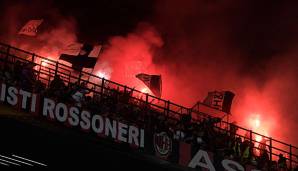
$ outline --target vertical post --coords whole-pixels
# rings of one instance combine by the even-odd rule
[[[82,71],[80,71],[78,81],[79,85],[80,83],[81,78],[82,74]]]
[[[127,87],[125,84],[124,89],[124,93],[126,96]]]
[[[128,104],[129,103],[129,99],[130,99],[130,94],[127,93],[127,86],[126,85],[124,86],[124,96],[123,96],[124,98],[123,98],[123,101],[125,104]],[[128,100],[126,101],[126,99]],[[128,97],[128,98],[125,97]],[[128,95],[128,96],[127,96]]]
[[[250,143],[252,143],[252,130],[250,130]]]
[[[149,102],[148,97],[149,99],[148,94],[147,92],[146,95],[146,99],[144,107],[144,114],[143,115],[146,119],[147,114],[148,116],[149,107],[147,106],[149,106],[148,102],[149,104],[148,100]],[[151,124],[151,119],[149,119],[149,124]],[[146,123],[144,126],[146,127]],[[145,122],[145,119],[144,120]]]
[[[35,61],[35,53],[33,53],[32,56],[32,61],[30,62],[34,63]]]
[[[57,75],[58,67],[59,63],[57,62],[56,61],[55,72],[55,77]]]
[[[50,84],[51,73],[50,68],[47,69],[49,69],[48,80],[48,88]]]
[[[167,118],[169,115],[170,105],[170,101],[168,99],[167,103],[166,114]]]
[[[11,46],[9,44],[7,49],[6,56],[6,65],[8,63],[8,59],[10,52]]]
[[[195,122],[194,118],[192,116],[192,110],[193,109],[189,108],[187,110],[188,115],[191,117],[191,121],[194,122]]]
[[[71,72],[69,72],[68,82],[68,86],[69,84],[71,80],[70,81],[71,77]]]
[[[166,108],[167,110],[167,101],[163,100],[162,100],[164,103],[164,112],[165,116],[167,113]]]
[[[119,85],[117,85],[117,89],[116,93],[117,97],[117,101],[119,101],[120,95],[120,90]]]
[[[101,99],[103,98],[103,94],[104,88],[105,80],[106,79],[102,78],[101,89]]]
[[[270,144],[269,148],[270,154],[270,165],[268,166],[271,166],[272,158],[272,138],[270,136]]]
[[[290,170],[292,170],[292,145],[290,143],[290,155],[289,153],[290,157],[290,162],[289,160],[290,164]]]
[[[197,104],[197,110],[196,117],[199,118],[200,121],[202,122],[205,117],[204,114],[200,114],[200,108],[199,107],[200,103],[198,101]]]
[[[41,72],[40,74],[41,68],[41,64],[39,67],[37,79],[38,81],[40,78],[40,76]]]
[[[187,109],[189,115],[192,115],[192,109],[190,108]]]

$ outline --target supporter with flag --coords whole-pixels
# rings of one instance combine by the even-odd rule
[[[136,77],[142,81],[150,90],[154,95],[160,98],[161,97],[162,89],[162,82],[161,75],[152,75],[141,73],[139,74],[137,74]]]
[[[233,99],[235,95],[233,92],[229,91],[216,91],[212,92],[209,92],[207,97],[204,99],[203,103],[211,107],[222,111],[229,114],[230,112],[231,107]]]
[[[84,68],[94,68],[95,65],[97,61],[101,48],[101,46],[95,46],[88,44],[82,44],[82,46],[78,49],[76,54],[64,54],[63,52],[59,58],[59,60],[63,60],[68,62],[72,64],[72,67],[80,71]]]

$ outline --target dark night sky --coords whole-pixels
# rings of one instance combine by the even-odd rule
[[[140,1],[136,0],[127,0],[123,1],[119,0],[89,0],[65,1],[55,0],[51,1],[47,0],[30,0],[26,1],[20,0],[2,0],[0,5],[1,11],[5,10],[9,6],[13,6],[18,5],[22,6],[22,4],[27,6],[27,11],[31,11],[29,16],[23,15],[23,20],[29,19],[33,17],[38,17],[42,16],[47,19],[51,20],[55,20],[55,15],[53,15],[53,11],[57,11],[60,15],[73,17],[76,21],[78,26],[78,37],[84,41],[94,41],[94,39],[107,39],[108,36],[115,35],[122,35],[127,33],[133,29],[138,22],[145,20],[150,20],[153,12],[153,0],[144,0]]]
[[[72,1],[50,0],[40,1],[42,0],[2,0],[2,10],[13,4],[29,4],[31,14],[27,16],[23,15],[24,20],[33,17],[46,16],[53,11],[58,11],[61,15],[74,17],[78,25],[78,30],[79,38],[88,41],[94,39],[105,39],[110,36],[121,34],[123,35],[133,30],[138,22],[143,21],[154,23],[164,36],[172,33],[169,29],[166,23],[160,23],[165,21],[160,19],[161,12],[156,12],[163,4],[154,0],[80,0]],[[296,41],[296,32],[298,17],[297,7],[298,3],[296,2],[277,0],[265,0],[260,2],[259,0],[242,0],[241,3],[234,1],[237,6],[225,12],[223,19],[225,23],[233,33],[231,39],[233,39],[233,43],[239,46],[239,48],[247,50],[247,52],[259,56],[271,56],[271,53],[278,53],[278,51],[286,49],[288,44]],[[184,22],[177,20],[181,24],[181,28],[187,31],[194,32],[199,31],[197,25],[198,17],[201,17],[199,12],[183,17]],[[163,8],[181,8],[188,11],[188,1],[173,1],[173,4],[167,3]],[[195,5],[211,5],[226,1],[226,5],[234,0],[205,0],[192,4]],[[217,22],[213,15],[218,15],[212,12],[204,21],[200,21],[200,24],[208,24],[208,18]],[[176,20],[174,15],[168,20]],[[50,19],[55,19],[52,14]],[[193,8],[191,10],[197,10],[199,9]],[[179,9],[177,14],[179,17]]]
[[[203,41],[207,42],[205,35],[210,34],[211,39],[214,34],[215,37],[210,48],[216,49],[228,45],[227,49],[232,49],[242,54],[241,59],[243,67],[238,71],[246,75],[258,75],[256,79],[264,80],[266,76],[262,73],[266,67],[267,61],[297,45],[298,31],[298,11],[297,13],[298,2],[294,1],[272,0],[265,0],[261,1],[257,0],[190,0],[183,1],[177,0],[167,0],[163,1],[149,0],[82,0],[71,1],[51,0],[30,0],[26,1],[20,0],[2,0],[1,3],[2,12],[8,7],[15,6],[19,10],[23,5],[27,7],[19,11],[18,19],[23,23],[32,18],[45,18],[49,25],[61,16],[74,18],[77,24],[77,36],[81,42],[90,42],[101,41],[106,42],[111,36],[120,35],[125,35],[133,31],[138,23],[143,21],[151,23],[157,30],[165,43],[163,47],[162,51],[169,55],[171,59],[179,61],[179,56],[184,59],[182,54],[186,53],[191,61],[195,58],[202,48],[206,48],[199,45]],[[178,49],[182,46],[186,46],[189,48]],[[8,21],[7,15],[1,15]],[[29,15],[25,15],[20,12],[29,13]],[[181,45],[184,40],[185,44]]]
[[[78,23],[80,29],[80,33],[84,38],[89,39],[95,38],[93,35],[98,35],[106,38],[106,36],[121,34],[125,34],[131,31],[135,26],[139,22],[143,20],[148,20],[152,14],[153,10],[153,1],[147,0],[137,1],[139,0],[129,0],[125,1],[113,0],[101,0],[99,1],[74,1],[71,3],[67,3],[59,1],[55,2],[62,13],[63,14],[75,17]]]
[[[286,52],[298,44],[298,13],[297,9],[298,5],[298,1],[268,0],[261,1],[257,0],[188,0],[184,1],[176,0],[167,0],[163,1],[149,0],[82,0],[72,1],[50,0],[41,1],[39,0],[2,0],[1,5],[2,11],[12,6],[17,6],[19,13],[18,19],[23,23],[32,18],[45,18],[49,25],[61,16],[74,18],[77,24],[76,34],[81,42],[95,42],[99,41],[106,42],[111,36],[120,35],[125,35],[133,31],[139,22],[149,22],[157,29],[165,43],[162,50],[171,59],[179,61],[180,57],[184,60],[183,54],[187,53],[191,62],[199,54],[202,48],[207,48],[201,46],[202,41],[208,42],[211,39],[211,48],[215,49],[220,48],[232,49],[233,52],[239,51],[241,54],[241,65],[243,65],[239,72],[248,75],[253,75],[257,79],[264,80],[266,76],[263,72],[268,60]],[[2,18],[9,20],[8,15],[2,15]],[[211,38],[205,38],[205,34],[209,34]],[[179,48],[185,45],[187,48]],[[27,8],[21,9],[24,5]]]

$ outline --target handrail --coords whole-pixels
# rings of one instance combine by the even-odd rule
[[[190,114],[195,114],[200,118],[212,117],[211,115],[195,110],[192,108],[188,108],[160,98],[153,96],[149,94],[142,93],[141,91],[125,86],[110,80],[105,79],[87,72],[82,71],[81,74],[86,76],[90,78],[91,77],[100,80],[104,83],[111,84],[123,89],[128,90],[132,92],[132,94],[136,93],[136,94],[145,96],[146,103],[148,104],[148,98],[154,99],[158,101],[158,102],[162,102],[162,106],[158,103],[154,104],[155,103],[149,104],[160,109],[166,112],[167,116],[172,116],[173,113],[175,117],[177,119],[183,115],[188,114],[187,112],[190,112]],[[11,57],[24,60],[30,62],[34,62],[35,64],[35,59],[39,58],[51,66],[56,68],[55,69],[48,67],[42,65],[37,63],[37,66],[47,68],[49,69],[49,81],[52,74],[54,75],[58,72],[66,77],[70,79],[76,79],[79,77],[71,75],[72,68],[64,64],[58,62],[35,54],[9,45],[4,44],[0,42],[0,58],[2,53],[6,57],[10,56]],[[297,152],[293,152],[293,148],[294,149],[298,150],[298,147],[286,143],[272,138],[252,131],[248,129],[233,124],[238,130],[241,130],[250,133],[250,142],[261,143],[251,138],[257,135],[263,138],[270,140],[270,144],[263,144],[270,148],[270,159],[272,159],[272,155],[278,155],[271,151],[276,150],[287,154],[291,157],[286,157],[290,162],[291,167],[292,163],[298,163],[298,161],[293,159],[293,156],[298,156]],[[25,59],[15,55],[16,54],[11,54],[11,49],[24,53],[32,57],[32,60]],[[227,127],[224,129],[229,129],[233,123],[231,123],[224,121],[220,121],[219,124]],[[89,81],[90,80],[85,80],[80,76],[81,81],[84,81],[94,86],[98,86],[96,84]],[[70,74],[65,76],[65,74],[57,69],[62,69],[66,71],[70,71]],[[275,146],[278,144],[283,145],[287,147],[287,150]],[[245,135],[240,135],[239,133],[235,135],[240,137],[247,138]],[[98,85],[99,89],[101,87],[104,89],[106,89],[104,85]],[[179,108],[175,112],[172,108]],[[5,52],[1,46],[7,49]],[[202,103],[199,104],[203,105],[208,106]],[[188,111],[183,113],[183,110]],[[46,73],[41,72],[45,75]],[[99,91],[95,93],[100,93]],[[54,71],[53,73],[50,71]],[[221,129],[223,128],[217,127]],[[132,98],[136,99],[135,97]],[[171,115],[168,114],[172,113]]]

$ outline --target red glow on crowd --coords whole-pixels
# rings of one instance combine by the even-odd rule
[[[250,118],[251,126],[255,128],[259,128],[260,126],[260,120],[259,116],[260,118],[259,114],[256,114],[254,118]]]
[[[250,120],[249,118],[249,123],[252,130],[253,131],[259,133],[259,131],[265,132],[264,131],[263,127],[262,129],[261,126],[260,114],[252,114]],[[255,139],[257,142],[261,142],[262,140],[262,136],[258,135],[257,136],[256,134]]]
[[[98,71],[95,75],[96,75],[101,78],[108,79],[110,79],[110,74],[109,76],[106,72],[102,71]]]
[[[150,91],[148,88],[142,88],[141,91],[143,93],[148,93],[149,95]]]
[[[255,137],[255,139],[257,142],[261,142],[262,140],[262,136],[258,135]]]
[[[40,62],[42,66],[46,67],[50,65],[48,64],[51,63],[50,60],[52,60],[53,61],[54,58],[52,57],[47,57],[47,59],[40,60],[42,61]],[[48,58],[49,60],[47,60]]]
[[[110,79],[118,83],[123,84],[136,89],[144,93],[151,93],[149,89],[139,80],[134,76],[140,73],[157,74],[161,74],[163,78],[163,86],[162,98],[168,99],[176,103],[189,107],[193,106],[193,104],[204,99],[208,91],[213,91],[219,89],[232,89],[236,94],[235,102],[232,107],[232,121],[236,121],[242,126],[258,133],[283,139],[282,135],[275,131],[278,127],[276,124],[279,115],[278,106],[270,100],[275,96],[275,88],[280,85],[271,84],[262,90],[255,88],[253,84],[248,84],[233,74],[226,75],[213,67],[213,64],[206,68],[189,65],[182,65],[184,61],[175,61],[180,64],[172,64],[170,60],[158,65],[153,62],[154,53],[154,49],[162,47],[163,41],[157,31],[150,25],[141,25],[132,33],[122,36],[111,37],[109,40],[109,46],[100,54],[99,61],[94,69],[93,74],[101,78]],[[47,56],[55,61],[66,47],[77,41],[75,33],[75,28],[71,21],[62,21],[60,26],[51,31],[46,33],[42,33],[37,36],[37,40],[31,40],[19,42],[15,41],[12,45],[35,53],[42,56]],[[47,60],[43,60],[40,65],[47,67],[49,65]],[[261,141],[263,137],[258,136],[254,137],[257,141]],[[70,66],[69,63],[59,60],[60,63]],[[41,46],[36,42],[47,42]],[[229,82],[236,82],[237,85],[230,85]],[[205,55],[204,57],[208,57],[208,50]],[[228,79],[221,80],[221,78],[232,78]],[[187,53],[183,57],[188,58]],[[171,59],[171,54],[167,57]],[[248,85],[243,87],[239,85]],[[197,68],[205,68],[201,70]],[[219,55],[224,57],[224,54]]]
[[[272,130],[272,124],[268,123],[264,120],[263,121],[264,115],[253,113],[251,114],[250,114],[247,121],[248,123],[248,128],[252,130],[253,132],[264,135],[264,136],[268,136],[268,132]],[[259,135],[255,135],[254,139],[258,142],[261,142],[263,138],[263,137]],[[261,117],[262,115],[263,117]]]

